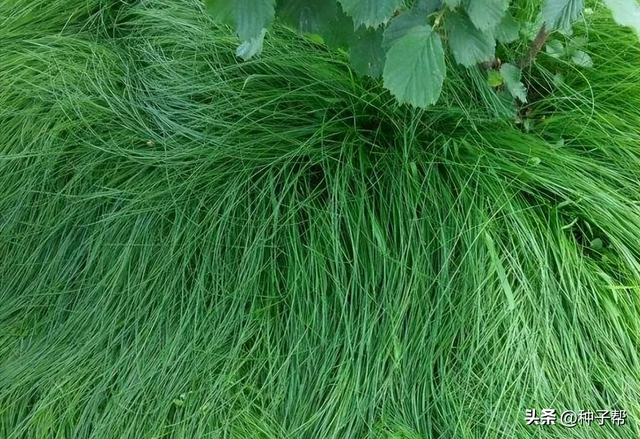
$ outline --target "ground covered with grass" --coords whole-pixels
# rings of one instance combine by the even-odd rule
[[[476,88],[480,72],[452,72],[439,105],[421,111],[396,105],[378,83],[353,77],[344,54],[326,51],[280,27],[268,37],[263,57],[243,64],[233,58],[236,41],[228,30],[215,27],[198,1],[4,0],[0,8],[0,438],[88,438],[379,439],[462,438],[637,438],[640,434],[640,153],[640,51],[636,38],[596,10],[587,48],[597,67],[584,71],[542,55],[526,76],[536,95],[518,117],[496,118],[501,111],[486,90]],[[627,410],[626,425],[528,426],[525,410]],[[559,71],[566,81],[552,81]]]

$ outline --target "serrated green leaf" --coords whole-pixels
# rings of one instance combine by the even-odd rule
[[[459,6],[461,2],[461,0],[443,0],[443,3],[449,8],[447,9],[453,10]]]
[[[336,18],[338,11],[337,3],[335,1],[309,0],[277,0],[277,16],[284,22],[298,29],[301,33],[320,34],[321,30],[329,25],[332,20]]]
[[[536,21],[532,22],[520,22],[520,33],[529,41],[533,41],[537,35],[541,28],[544,23],[544,21],[541,14],[538,14]]]
[[[275,0],[205,0],[207,9],[214,19],[219,22],[226,24],[234,25],[239,38],[243,41],[249,41],[259,37],[263,29],[268,28],[274,20],[275,12]]]
[[[277,14],[285,23],[294,27],[303,33],[318,35],[328,47],[335,49],[341,47],[347,47],[355,33],[353,20],[345,14],[339,4],[332,0],[278,0],[277,7]]]
[[[205,0],[205,5],[207,10],[214,20],[215,21],[222,24],[235,25],[234,16],[234,2],[227,0]]]
[[[254,56],[258,55],[262,52],[263,48],[264,37],[267,30],[263,28],[260,34],[257,38],[253,38],[248,41],[245,41],[238,46],[236,50],[236,56],[242,58],[245,62]]]
[[[385,50],[388,50],[397,40],[403,36],[410,30],[417,26],[428,24],[428,14],[424,13],[420,13],[413,10],[408,10],[402,12],[391,20],[385,30],[383,36],[383,46]]]
[[[593,62],[591,58],[587,53],[583,51],[577,50],[572,54],[571,60],[574,64],[580,67],[587,68],[593,68]]]
[[[274,20],[275,10],[275,0],[233,0],[235,7],[236,31],[241,40],[248,41],[253,38],[258,38],[263,29],[268,28]]]
[[[504,16],[501,21],[498,25],[495,30],[495,36],[498,41],[502,43],[509,43],[514,41],[518,38],[519,32],[519,23],[514,19],[512,15],[507,12]]]
[[[546,53],[551,56],[555,58],[560,58],[566,55],[566,51],[564,46],[559,40],[551,39],[546,42]]]
[[[640,39],[640,6],[636,0],[603,0],[612,13],[615,22],[620,25],[632,28]]]
[[[411,9],[414,13],[428,15],[441,9],[442,5],[441,0],[418,0]]]
[[[332,19],[326,27],[319,30],[319,33],[323,38],[328,47],[334,49],[342,47],[347,47],[350,41],[352,41],[355,32],[354,23],[351,17],[346,15],[339,4],[337,4],[337,13],[336,17]]]
[[[512,64],[508,63],[503,63],[500,69],[500,72],[504,80],[504,82],[512,96],[523,102],[523,103],[527,101],[527,93],[523,83],[520,80],[521,76],[521,72],[519,68]]]
[[[449,46],[457,62],[468,68],[480,62],[488,61],[494,58],[496,42],[492,35],[478,30],[470,20],[466,16],[453,12],[447,14],[445,18]]]
[[[395,10],[403,5],[403,0],[338,0],[347,14],[353,18],[356,28],[363,24],[368,27],[376,27],[390,18]]]
[[[506,12],[506,4],[504,0],[467,0],[465,3],[465,9],[471,21],[477,29],[486,32],[492,30],[500,23]]]
[[[570,40],[570,44],[575,47],[580,47],[586,45],[588,42],[588,38],[584,37],[574,37]]]
[[[490,70],[488,71],[487,80],[487,84],[492,87],[497,87],[503,84],[503,80],[502,76],[499,71],[495,70]]]
[[[442,84],[446,75],[446,69],[443,50],[440,36],[428,25],[414,27],[395,42],[389,49],[383,73],[384,86],[393,94],[400,103],[408,103],[415,106],[424,108],[437,102],[442,89]]]
[[[386,53],[382,46],[383,40],[383,28],[373,29],[363,27],[357,30],[354,38],[350,45],[349,49],[351,65],[359,75],[367,75],[373,77],[378,77],[382,74],[386,57]]]
[[[542,15],[548,29],[558,29],[567,31],[571,30],[571,27],[578,18],[584,7],[584,0],[545,0],[542,9]]]
[[[590,248],[597,251],[602,249],[603,247],[603,243],[602,239],[598,238],[596,238],[592,240],[589,245]]]
[[[383,46],[387,51],[396,40],[406,34],[406,32],[416,26],[425,25],[429,25],[429,15],[441,8],[442,4],[440,0],[418,0],[411,8],[402,12],[393,18],[388,24],[384,33]]]

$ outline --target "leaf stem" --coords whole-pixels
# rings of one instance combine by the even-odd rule
[[[538,54],[544,45],[547,39],[551,32],[551,30],[547,30],[546,26],[547,25],[543,24],[538,32],[531,45],[527,54],[517,65],[522,69],[527,68],[531,66],[535,60]]]

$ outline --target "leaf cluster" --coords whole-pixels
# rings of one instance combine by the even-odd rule
[[[458,64],[468,68],[494,60],[497,43],[508,44],[518,39],[520,23],[510,11],[511,0],[337,0],[206,0],[208,9],[216,20],[234,26],[241,42],[236,55],[247,60],[261,52],[266,31],[277,16],[303,33],[308,34],[334,48],[348,47],[353,69],[359,74],[375,77],[382,75],[384,85],[399,102],[421,107],[435,104],[440,96],[446,75],[445,52],[447,48]],[[545,0],[540,11],[543,29],[569,31],[584,9],[584,0]],[[631,19],[640,16],[640,6],[633,0],[605,0],[619,24],[631,27],[640,35],[640,20]],[[522,102],[526,102],[526,90],[520,79],[520,70],[516,65],[507,64],[498,72],[511,95]],[[584,64],[589,61],[583,56],[575,61]]]

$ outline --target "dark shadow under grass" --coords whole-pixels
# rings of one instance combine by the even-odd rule
[[[196,1],[89,2],[76,0],[38,10],[39,3],[0,10],[0,64],[0,346],[0,438],[369,438],[634,438],[639,436],[640,201],[638,196],[640,83],[637,62],[639,51],[632,37],[601,17],[591,38],[597,69],[581,73],[564,66],[568,84],[532,106],[530,133],[508,121],[491,121],[482,108],[454,106],[465,102],[463,74],[444,91],[443,104],[421,112],[398,106],[380,87],[352,77],[345,59],[279,29],[269,36],[263,57],[240,65],[233,57],[235,41],[226,30],[216,28]],[[526,426],[525,410],[627,410],[625,426]],[[542,57],[532,75],[543,80],[556,72]]]

